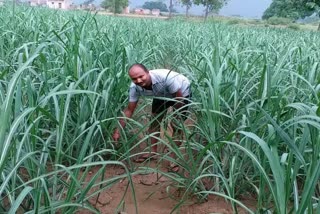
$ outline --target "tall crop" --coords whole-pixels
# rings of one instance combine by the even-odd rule
[[[1,122],[0,131],[0,212],[53,213],[60,211],[71,212],[85,208],[97,213],[96,209],[88,200],[107,189],[120,179],[137,172],[130,160],[138,146],[149,137],[145,134],[149,123],[136,116],[145,113],[149,100],[144,100],[135,117],[128,121],[128,126],[122,132],[120,147],[115,148],[111,137],[113,129],[118,126],[118,117],[122,117],[121,110],[126,105],[129,80],[126,69],[134,62],[144,63],[150,69],[163,67],[184,73],[192,81],[193,101],[190,105],[189,123],[181,124],[184,131],[183,148],[175,147],[174,140],[166,131],[158,144],[164,144],[179,158],[173,159],[167,154],[159,154],[160,159],[176,162],[184,173],[173,173],[161,172],[187,191],[174,209],[179,209],[191,191],[201,200],[212,194],[227,198],[237,213],[240,205],[249,212],[267,211],[271,213],[296,213],[319,212],[320,176],[320,100],[319,35],[312,32],[301,32],[280,29],[235,27],[217,23],[193,23],[178,19],[170,21],[118,18],[73,11],[57,11],[44,8],[17,7],[13,10],[5,6],[0,8],[0,118]],[[126,169],[126,174],[110,179],[104,177],[111,165],[119,165]],[[257,199],[256,209],[249,209],[240,199],[245,194]],[[99,166],[99,172],[89,181],[84,180],[90,168]],[[168,114],[163,126],[172,118],[172,114]],[[122,164],[123,159],[130,164]],[[99,189],[92,193],[91,189]]]

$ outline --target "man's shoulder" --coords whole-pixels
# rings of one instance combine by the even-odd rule
[[[166,69],[153,69],[155,70],[150,70],[149,72],[151,76],[152,77],[156,80],[160,80],[167,79],[169,75],[170,76],[178,74],[178,73],[172,70]]]
[[[136,84],[135,84],[132,82],[131,81],[130,88],[135,88],[136,86]]]
[[[130,89],[132,87],[136,87],[137,85],[132,82],[130,84]]]
[[[139,92],[144,90],[139,86],[132,82],[131,81],[130,87],[129,87],[131,92]]]
[[[169,71],[171,70],[165,68],[161,68],[159,69],[153,69],[149,71],[156,72]]]
[[[160,76],[168,74],[170,71],[171,70],[165,69],[154,69],[152,70],[151,70],[148,72],[152,75],[160,75]]]

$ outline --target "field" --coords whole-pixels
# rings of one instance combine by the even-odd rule
[[[319,32],[256,26],[238,26],[212,20],[206,22],[190,21],[180,18],[167,20],[114,17],[75,11],[57,11],[44,8],[15,7],[3,5],[0,9],[0,169],[0,213],[104,213],[94,202],[125,180],[121,200],[108,211],[115,212],[140,213],[135,187],[135,176],[143,174],[156,174],[166,179],[169,183],[163,191],[170,195],[172,189],[179,191],[179,196],[171,208],[172,213],[183,213],[183,206],[192,199],[200,203],[217,198],[225,200],[230,213],[320,213],[320,50],[320,36]],[[118,119],[122,117],[121,111],[126,105],[130,80],[127,74],[128,67],[135,62],[143,63],[149,68],[169,68],[184,74],[192,81],[193,101],[190,105],[190,116],[185,124],[180,124],[184,132],[183,144],[179,149],[174,143],[167,125],[174,112],[169,113],[165,119],[159,144],[168,148],[167,153],[159,151],[157,163],[134,164],[132,160],[142,153],[147,152],[150,99],[142,99],[137,112],[121,132],[121,141],[117,145],[112,139],[112,131],[119,126]],[[178,173],[168,172],[162,167],[168,162],[176,162],[181,169]],[[134,206],[127,209],[125,200],[129,193]],[[121,169],[123,173],[108,174],[113,167]],[[172,159],[168,153],[176,153],[177,159]],[[249,199],[255,203],[245,203]]]

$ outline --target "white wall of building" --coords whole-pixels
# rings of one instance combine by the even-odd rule
[[[49,8],[58,9],[69,9],[70,7],[70,1],[64,0],[49,0],[47,1],[47,5]]]
[[[40,6],[47,5],[47,0],[30,0],[29,3],[31,6]]]

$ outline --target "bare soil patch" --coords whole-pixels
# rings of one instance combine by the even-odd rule
[[[205,202],[199,202],[196,197],[189,196],[181,205],[178,209],[175,209],[183,197],[186,189],[179,189],[173,179],[164,176],[161,172],[167,173],[169,162],[166,160],[154,160],[141,163],[134,163],[130,166],[132,173],[132,180],[134,192],[130,187],[128,178],[121,179],[116,182],[109,188],[102,191],[99,196],[95,196],[90,199],[90,203],[103,214],[112,214],[116,213],[129,214],[168,214],[172,213],[191,214],[207,214],[212,213],[229,214],[234,213],[230,202],[221,197],[210,195]],[[118,165],[107,166],[107,168],[103,178],[107,179],[114,178],[125,174],[125,169]],[[146,125],[148,119],[142,115],[150,115],[150,106],[146,106],[140,113],[136,114],[137,120]],[[144,142],[130,153],[133,155],[146,150],[147,144]],[[92,179],[100,169],[100,167],[94,167],[90,172],[86,179],[88,182]],[[168,136],[172,136],[172,131],[169,125],[167,130],[161,130],[161,138],[165,140],[164,131]],[[254,207],[255,200],[240,200],[249,207]],[[191,116],[185,123],[186,126],[194,124]],[[81,210],[76,213],[83,214],[87,214],[91,212],[85,210]],[[243,209],[238,207],[238,213],[248,213]],[[163,144],[158,149],[159,154],[164,151]],[[132,156],[132,162],[138,156]],[[133,197],[133,191],[136,197],[136,203]],[[137,211],[136,213],[135,203],[137,206]],[[214,184],[208,183],[211,187]],[[141,173],[136,173],[139,169]],[[92,189],[92,191],[97,191],[97,189]],[[135,133],[136,129],[131,131]],[[174,175],[174,172],[168,175]],[[125,165],[129,168],[129,164]],[[142,169],[146,169],[144,172]],[[122,200],[122,204],[119,206]]]
[[[195,214],[201,214],[218,213],[229,214],[233,213],[231,204],[221,197],[213,196],[214,195],[209,196],[207,201],[203,203],[199,203],[194,197],[187,200],[177,209],[173,213],[172,211],[179,202],[184,191],[174,187],[172,181],[159,173],[154,172],[152,173],[144,173],[132,175],[132,178],[136,200],[137,208],[139,214],[167,214],[172,213]],[[124,194],[128,186],[128,179],[126,178],[120,180],[108,189],[103,191],[99,196],[95,196],[90,199],[90,203],[103,214],[112,214],[116,213],[131,214],[136,214],[135,201],[130,186],[124,197]],[[108,169],[106,170],[105,179],[111,178],[122,174],[126,171],[120,166],[108,166]],[[88,181],[94,176],[99,169],[99,166],[91,170],[90,174],[87,178]],[[155,160],[144,164],[139,164],[140,166],[149,167],[155,167]],[[77,214],[87,214],[92,212],[85,210],[79,210]],[[242,209],[238,209],[239,213],[248,213]],[[122,205],[119,205],[123,197],[124,199]],[[251,203],[248,200],[245,204]],[[158,170],[167,170],[162,168]]]

